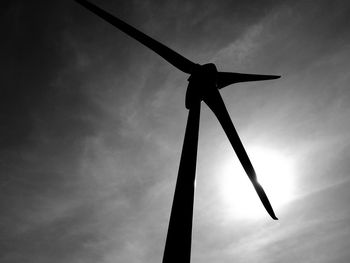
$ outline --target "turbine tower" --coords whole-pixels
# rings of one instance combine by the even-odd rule
[[[144,45],[159,55],[168,62],[183,72],[190,75],[187,82],[189,82],[186,93],[185,105],[188,110],[188,117],[180,162],[168,229],[163,258],[163,263],[170,263],[174,262],[189,263],[191,255],[192,224],[196,168],[197,151],[201,101],[204,101],[216,116],[225,132],[235,152],[266,210],[273,219],[277,220],[272,207],[262,187],[257,180],[257,176],[243,145],[233,124],[220,94],[219,89],[223,88],[233,83],[276,79],[281,76],[237,73],[225,72],[219,72],[214,64],[210,63],[202,65],[197,64],[184,57],[161,43],[148,36],[114,16],[91,3],[85,0],[74,0],[86,8]]]

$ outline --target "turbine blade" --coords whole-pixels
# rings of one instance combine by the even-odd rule
[[[218,89],[224,88],[225,87],[231,84],[241,82],[258,81],[275,79],[280,78],[280,76],[272,75],[268,75],[250,74],[240,73],[222,72],[218,72],[217,75],[217,85]]]
[[[106,21],[113,25],[131,37],[135,39],[159,55],[164,59],[177,68],[182,71],[186,73],[191,74],[193,69],[196,65],[196,64],[174,51],[166,46],[143,33],[114,16],[93,4],[85,0],[74,0]]]
[[[218,90],[213,90],[213,92],[206,96],[205,96],[203,100],[215,114],[223,128],[235,152],[243,167],[254,187],[259,197],[265,208],[271,217],[276,221],[277,219],[268,198],[265,193],[262,187],[259,183],[257,179],[255,171],[246,152],[242,143],[234,126],[228,113],[224,103]]]

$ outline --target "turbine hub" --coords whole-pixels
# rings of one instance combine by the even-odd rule
[[[210,94],[210,90],[217,89],[216,77],[217,79],[217,69],[214,63],[209,63],[202,65],[198,65],[194,70],[190,77],[188,78],[189,83],[186,94],[186,108],[189,109],[193,103],[203,100],[205,96]]]

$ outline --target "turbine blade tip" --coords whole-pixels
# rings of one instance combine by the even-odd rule
[[[275,214],[273,210],[272,211],[268,211],[269,214],[273,220],[279,220]]]
[[[277,79],[281,78],[281,75],[271,75],[270,74],[269,79]]]

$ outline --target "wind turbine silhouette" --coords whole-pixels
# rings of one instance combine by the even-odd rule
[[[211,63],[200,65],[191,61],[159,42],[150,37],[86,0],[74,0],[86,8],[155,52],[168,62],[185,73],[190,74],[188,87],[186,93],[185,106],[189,111],[181,157],[169,224],[163,259],[163,263],[178,262],[186,263],[190,262],[193,208],[198,137],[201,101],[205,102],[217,117],[225,132],[244,169],[253,185],[262,203],[269,214],[274,220],[278,220],[262,187],[259,183],[254,169],[232,122],[218,89],[223,88],[233,83],[276,79],[281,76],[237,73],[225,72],[218,72],[215,65]]]

